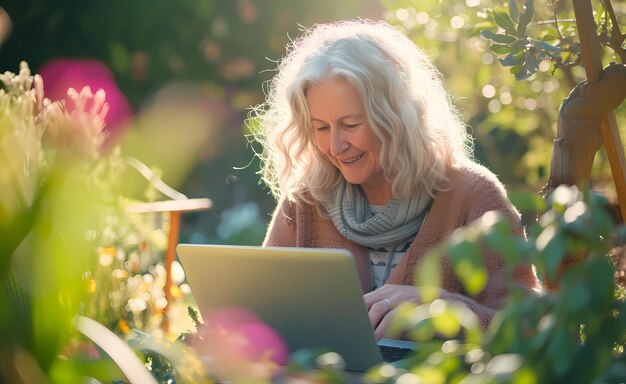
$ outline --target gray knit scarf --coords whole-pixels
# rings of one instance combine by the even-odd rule
[[[400,200],[392,198],[384,208],[377,214],[372,213],[370,206],[357,185],[351,184],[344,180],[335,193],[334,202],[325,204],[327,210],[333,223],[339,232],[348,239],[361,245],[374,249],[389,248],[414,236],[419,230],[427,214],[432,199],[419,199]]]

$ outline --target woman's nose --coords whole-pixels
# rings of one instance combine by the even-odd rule
[[[332,155],[338,155],[348,149],[350,145],[346,140],[344,132],[340,129],[331,129],[331,137],[330,150]]]

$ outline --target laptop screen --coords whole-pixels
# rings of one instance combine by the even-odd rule
[[[177,248],[179,258],[204,321],[244,321],[240,318],[258,318],[281,338],[286,348],[285,352],[275,351],[278,362],[285,363],[286,355],[300,349],[326,349],[340,354],[345,361],[347,370],[363,372],[382,361],[367,314],[357,273],[352,257],[348,251],[337,249],[297,248],[180,244]]]

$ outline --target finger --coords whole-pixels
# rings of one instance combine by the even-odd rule
[[[389,300],[380,300],[372,304],[368,312],[369,319],[372,326],[375,329],[383,318],[392,308],[392,306]]]
[[[372,305],[381,300],[382,300],[381,292],[378,290],[374,291],[372,291],[367,293],[363,295],[363,297],[366,307],[369,310],[372,306]]]
[[[395,311],[390,311],[386,313],[380,321],[378,325],[375,327],[374,334],[376,340],[379,340],[387,335],[387,329],[391,323]]]
[[[379,288],[373,291],[367,293],[363,295],[368,310],[374,303],[394,295],[394,292],[398,290],[398,288],[403,286],[391,284],[384,284]]]

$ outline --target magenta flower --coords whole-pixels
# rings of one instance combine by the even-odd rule
[[[132,109],[128,101],[117,85],[113,75],[106,65],[96,60],[88,59],[56,59],[43,65],[38,72],[42,76],[45,86],[45,96],[52,101],[63,100],[69,113],[73,112],[73,104],[68,94],[68,89],[81,90],[87,86],[97,94],[101,88],[106,95],[106,102],[109,108],[104,120],[104,133],[107,139],[103,146],[110,147],[111,142],[117,139],[133,115]]]

